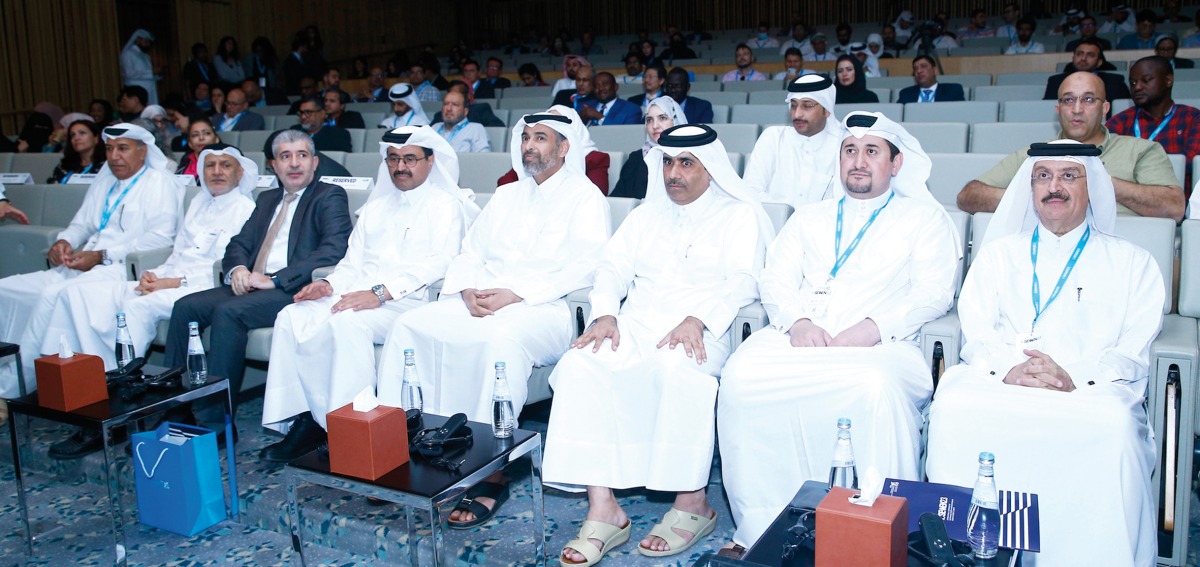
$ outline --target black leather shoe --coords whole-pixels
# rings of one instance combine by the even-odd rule
[[[74,460],[103,449],[101,434],[98,429],[82,428],[77,430],[71,436],[51,446],[48,453],[51,458],[58,460]]]
[[[316,449],[327,441],[327,433],[312,418],[310,414],[306,413],[294,420],[291,428],[286,436],[282,441],[265,447],[260,453],[260,458],[267,461],[278,462],[288,462]]]

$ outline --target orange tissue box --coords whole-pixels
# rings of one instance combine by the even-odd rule
[[[873,506],[863,506],[852,504],[847,499],[858,492],[834,486],[817,507],[815,561],[816,567],[907,567],[908,504],[906,499],[881,494],[875,501]]]
[[[331,472],[371,480],[376,480],[409,461],[409,455],[406,412],[402,409],[381,405],[369,411],[363,412],[355,411],[351,403],[326,414]]]
[[[102,359],[98,356],[78,353],[69,358],[61,358],[55,354],[35,359],[34,364],[40,405],[52,409],[68,412],[108,399],[107,383]]]

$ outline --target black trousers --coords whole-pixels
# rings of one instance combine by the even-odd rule
[[[234,295],[230,286],[221,286],[213,289],[188,295],[176,302],[172,312],[166,344],[165,360],[167,367],[182,366],[186,364],[189,322],[198,322],[201,331],[211,326],[209,350],[207,354],[208,371],[210,375],[227,378],[235,409],[244,378],[246,345],[248,332],[253,329],[273,326],[277,313],[293,302],[293,295],[279,289],[257,290],[241,296]]]

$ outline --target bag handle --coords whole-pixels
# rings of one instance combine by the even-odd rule
[[[136,455],[142,470],[147,478],[153,478],[157,468],[161,462],[161,460],[169,448],[163,448],[152,467],[147,471],[145,466],[145,462],[140,453],[140,448],[146,443],[143,441],[137,444],[134,451]]]

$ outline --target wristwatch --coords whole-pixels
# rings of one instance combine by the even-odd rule
[[[180,287],[188,287],[188,280],[186,275],[182,275],[180,279]]]
[[[377,284],[370,289],[377,297],[381,305],[386,304],[385,292],[385,288],[383,284]]]
[[[109,256],[106,249],[100,251],[102,256],[101,259],[101,265],[111,265],[112,261]]]

